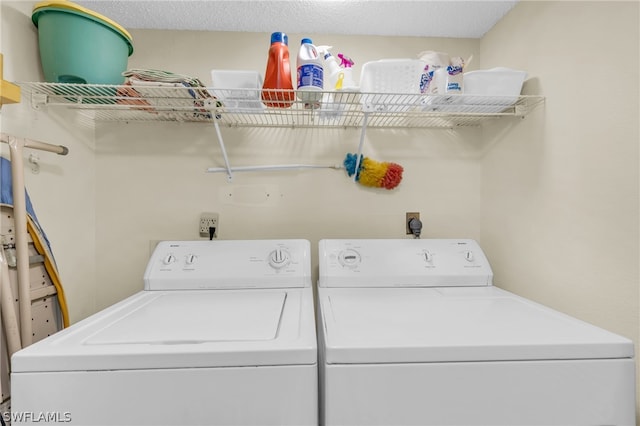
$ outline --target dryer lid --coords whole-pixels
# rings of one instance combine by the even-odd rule
[[[13,371],[59,371],[203,367],[308,364],[316,364],[316,343],[311,288],[300,289],[152,291],[143,291],[67,329],[16,353],[13,358]]]
[[[634,352],[632,341],[494,287],[470,287],[466,288],[380,288],[362,289],[340,288],[319,288],[319,297],[326,362],[332,364],[446,362],[516,360],[631,358]]]

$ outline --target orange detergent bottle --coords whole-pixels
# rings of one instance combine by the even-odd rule
[[[295,98],[291,74],[288,45],[288,36],[282,32],[274,32],[271,36],[271,42],[262,93],[262,99],[264,104],[269,107],[287,108],[291,106]]]

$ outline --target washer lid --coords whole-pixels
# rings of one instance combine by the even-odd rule
[[[469,287],[465,288],[376,288],[364,289],[342,288],[319,288],[319,298],[326,362],[331,364],[441,362],[472,361],[625,358],[633,357],[634,351],[632,341],[494,287]]]
[[[15,354],[13,358],[13,371],[54,371],[132,369],[309,364],[316,364],[316,342],[311,288],[297,289],[174,291],[143,291],[89,318]]]

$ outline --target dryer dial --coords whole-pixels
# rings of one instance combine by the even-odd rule
[[[289,253],[284,249],[279,248],[272,251],[269,256],[269,262],[270,266],[276,269],[280,269],[286,266],[290,263],[291,258]]]
[[[338,258],[339,263],[344,267],[353,268],[357,267],[361,262],[361,258],[360,253],[353,249],[345,249],[339,253]]]

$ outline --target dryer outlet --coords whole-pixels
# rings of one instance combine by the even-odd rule
[[[218,228],[218,220],[219,216],[218,213],[212,213],[206,212],[200,214],[199,229],[199,233],[200,237],[205,238],[217,238]],[[210,229],[213,228],[213,235],[210,235]]]
[[[406,228],[406,234],[408,235],[412,235],[413,233],[411,229],[410,228],[410,223],[411,219],[416,219],[420,220],[420,213],[418,212],[406,212],[405,224]]]

